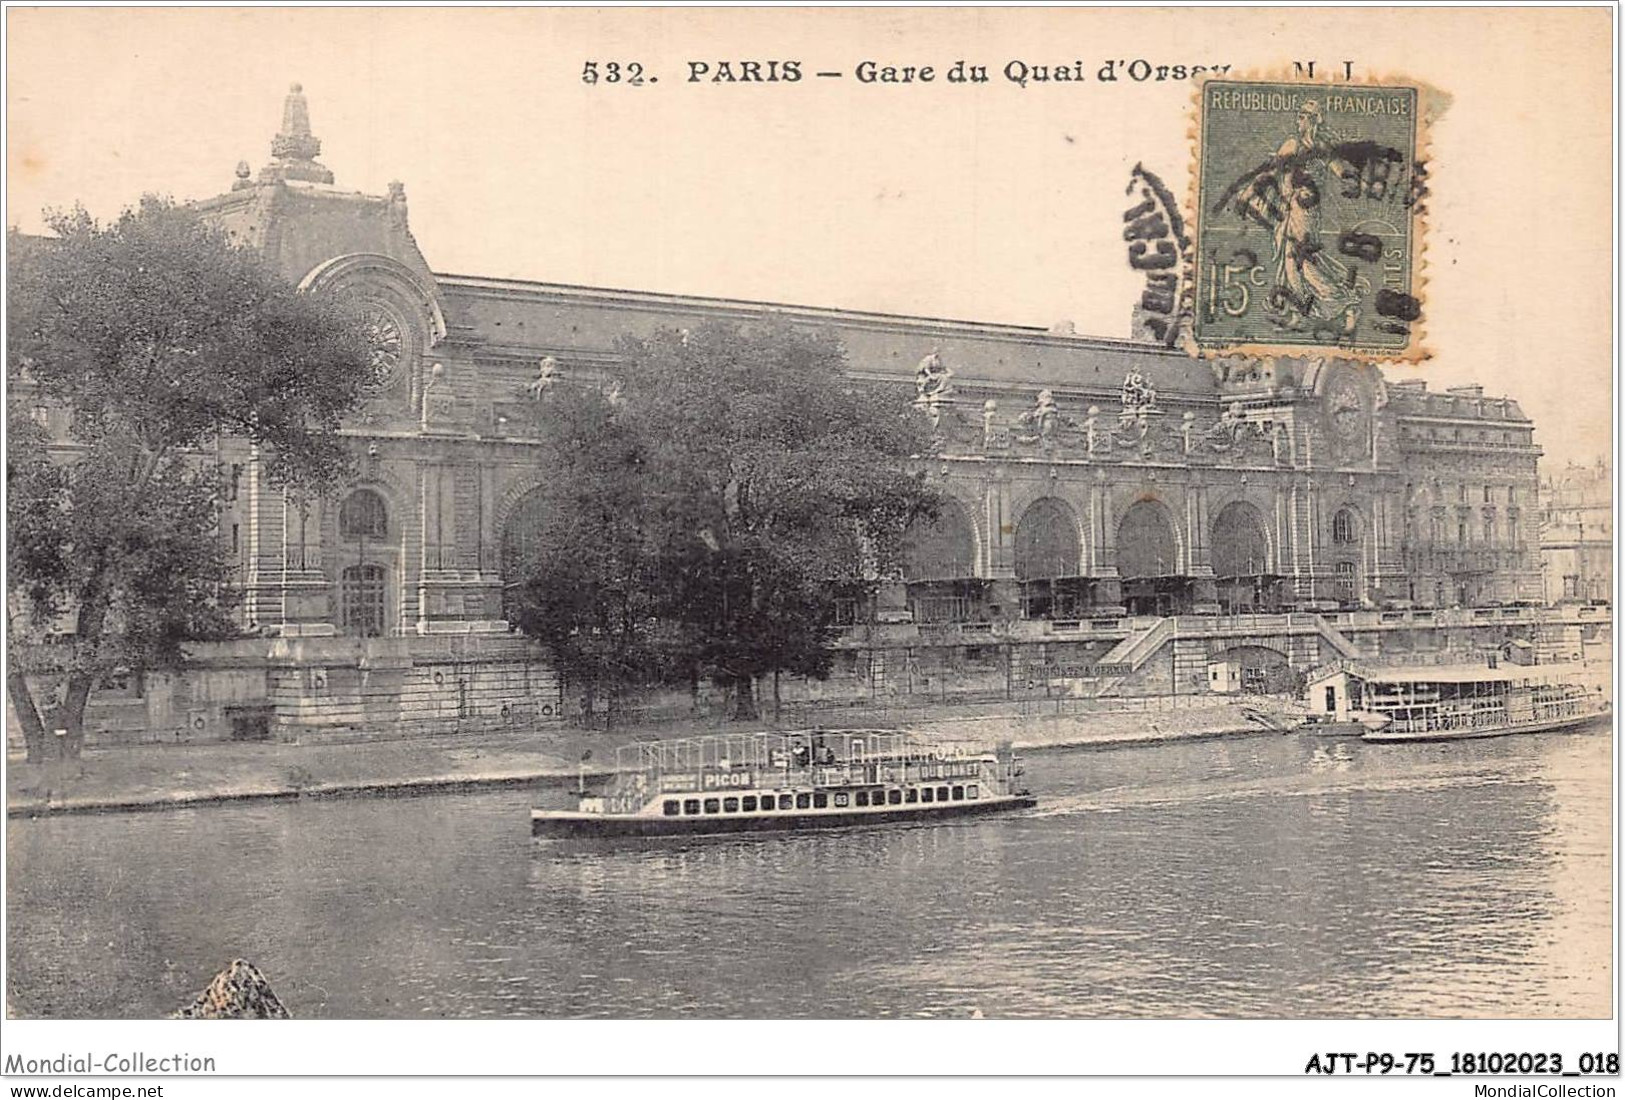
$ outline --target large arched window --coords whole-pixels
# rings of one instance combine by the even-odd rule
[[[354,491],[345,499],[340,509],[339,522],[340,537],[349,540],[384,540],[387,536],[388,528],[386,507],[382,497],[374,490],[362,488]]]
[[[1072,510],[1063,502],[1054,498],[1042,498],[1032,503],[1022,515],[1016,530],[1015,567],[1017,580],[1027,581],[1077,577],[1081,573],[1078,525]]]
[[[945,499],[936,518],[932,520],[918,520],[911,524],[905,535],[903,554],[903,574],[906,581],[956,580],[974,577],[976,540],[974,528],[967,512],[957,501]]]
[[[1125,579],[1165,577],[1178,573],[1178,545],[1167,507],[1155,500],[1142,500],[1132,505],[1124,514],[1118,526],[1117,543],[1119,574]]]
[[[1211,538],[1211,555],[1214,574],[1220,578],[1252,577],[1271,573],[1268,539],[1263,515],[1257,507],[1244,501],[1234,501],[1221,510],[1213,523]]]

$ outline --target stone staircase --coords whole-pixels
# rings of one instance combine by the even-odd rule
[[[1319,614],[1315,614],[1314,618],[1318,634],[1343,658],[1352,659],[1364,656],[1361,650],[1336,627]]]
[[[1093,693],[1096,698],[1115,695],[1128,677],[1139,670],[1148,660],[1176,635],[1176,619],[1165,616],[1151,626],[1130,635],[1105,654],[1100,663],[1125,666],[1131,671],[1126,673],[1103,677],[1097,684]]]

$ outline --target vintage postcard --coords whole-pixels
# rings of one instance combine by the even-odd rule
[[[23,1083],[219,1089],[218,1076],[302,1074],[1163,1074],[1462,1078],[1617,1074],[1613,561],[1613,10],[1571,9],[12,8],[7,13],[5,1073]]]

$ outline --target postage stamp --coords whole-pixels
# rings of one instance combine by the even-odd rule
[[[1427,357],[1420,343],[1422,311],[1418,237],[1426,168],[1418,162],[1421,96],[1414,86],[1214,79],[1202,85],[1196,135],[1196,268],[1193,337],[1200,352],[1287,351],[1316,347],[1371,360],[1417,360]]]

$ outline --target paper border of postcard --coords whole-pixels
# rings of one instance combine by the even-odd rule
[[[1190,351],[1198,355],[1327,353],[1370,362],[1420,362],[1431,355],[1425,344],[1426,302],[1425,238],[1429,128],[1448,101],[1421,82],[1401,78],[1339,82],[1225,75],[1206,79],[1199,84],[1193,125],[1189,219],[1195,244]]]

